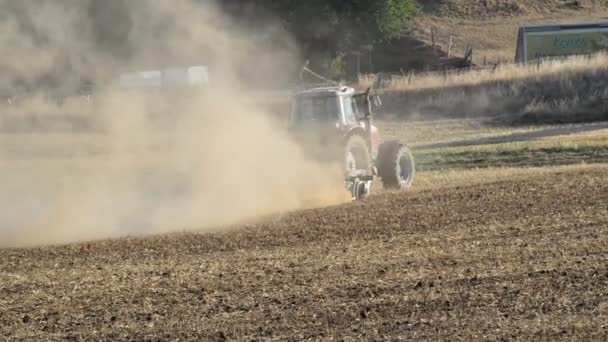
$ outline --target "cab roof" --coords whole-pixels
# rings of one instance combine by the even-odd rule
[[[307,89],[299,92],[298,95],[301,96],[339,96],[352,95],[355,93],[355,89],[351,87],[341,86],[335,86],[331,87],[320,87]]]

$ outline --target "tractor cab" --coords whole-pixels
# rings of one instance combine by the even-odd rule
[[[353,87],[324,87],[308,89],[297,93],[294,99],[289,120],[289,130],[298,141],[307,143],[308,147],[316,144],[326,152],[334,146],[340,146],[349,135],[358,134],[364,137],[372,155],[376,154],[381,141],[378,129],[371,124],[371,114],[370,97],[368,93],[356,93]]]
[[[368,93],[355,93],[354,89],[350,87],[326,87],[324,88],[314,88],[299,92],[295,98],[290,118],[290,127],[311,124],[321,124],[336,123],[345,126],[357,124],[367,116],[371,115],[368,104]]]
[[[290,127],[315,124],[322,125],[333,123],[340,124],[356,123],[359,110],[354,97],[354,89],[346,87],[330,87],[326,88],[316,88],[303,91],[297,94],[292,111],[290,119]]]

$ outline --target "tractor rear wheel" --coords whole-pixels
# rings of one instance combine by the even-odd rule
[[[407,189],[412,185],[415,174],[415,165],[414,158],[409,148],[398,141],[388,141],[381,145],[378,155],[378,169],[384,188],[391,189]]]

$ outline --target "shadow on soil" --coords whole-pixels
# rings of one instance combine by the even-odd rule
[[[608,122],[598,123],[578,126],[558,127],[548,127],[538,131],[518,133],[515,133],[503,136],[487,137],[449,142],[424,145],[415,147],[418,150],[454,147],[462,147],[482,145],[489,145],[507,143],[532,141],[555,136],[570,135],[584,133],[608,128]]]
[[[498,167],[533,167],[567,165],[584,163],[588,164],[597,163],[604,163],[608,162],[608,146],[587,146],[583,147],[555,147],[537,149],[525,148],[519,150],[497,151],[475,151],[453,152],[424,152],[416,154],[417,168],[422,171],[446,170],[451,169],[468,169]]]

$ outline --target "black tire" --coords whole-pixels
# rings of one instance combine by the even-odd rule
[[[372,165],[371,158],[367,144],[364,138],[359,135],[352,135],[347,138],[344,153],[344,168],[346,176],[365,175],[369,175],[371,172],[371,167]]]
[[[384,188],[389,189],[406,189],[412,186],[415,174],[415,165],[414,158],[409,148],[398,141],[389,141],[381,144],[378,156],[378,169]]]

